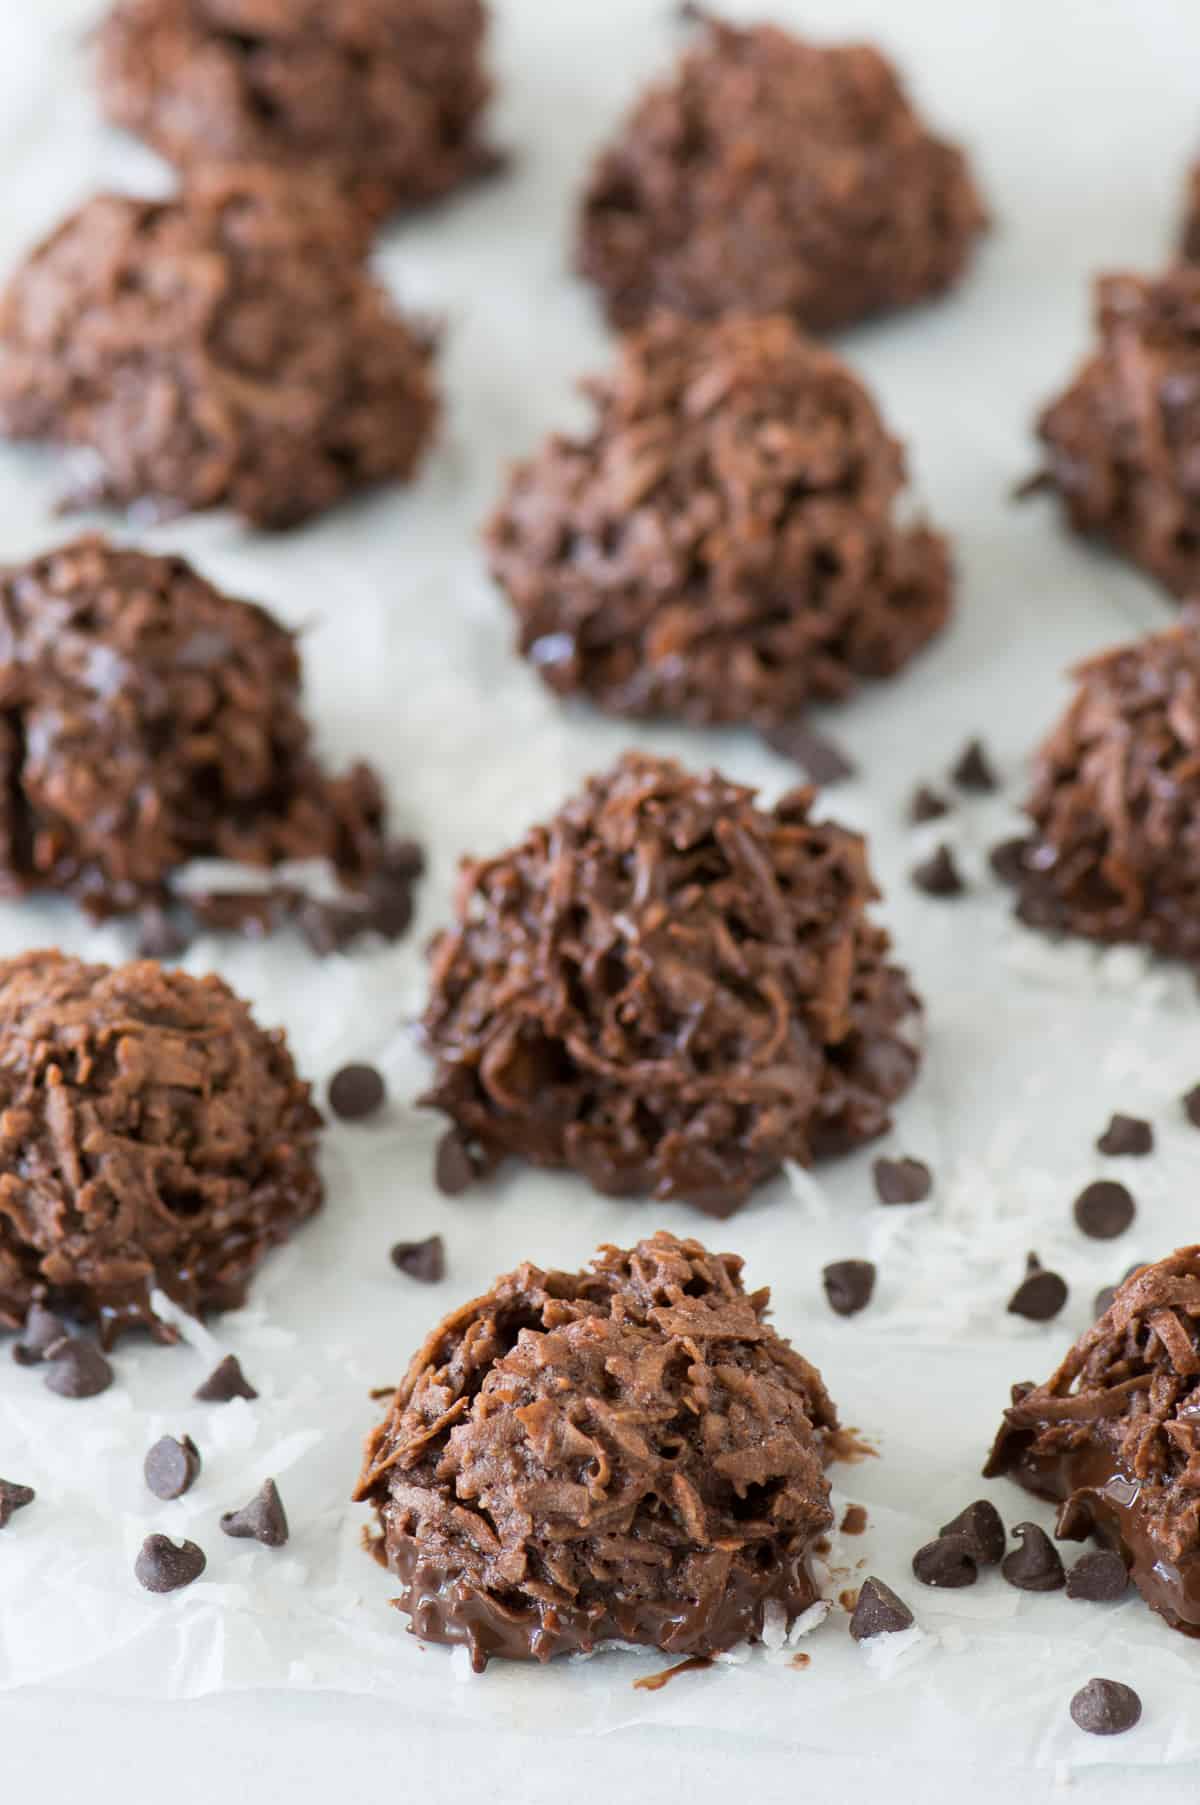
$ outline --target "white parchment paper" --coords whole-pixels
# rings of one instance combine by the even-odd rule
[[[573,379],[606,359],[608,342],[592,298],[566,273],[569,216],[587,158],[631,94],[682,42],[665,0],[496,0],[497,134],[517,155],[512,176],[386,235],[378,266],[407,304],[445,317],[446,432],[422,479],[281,540],[252,535],[221,516],[180,522],[147,535],[304,629],[310,705],[331,760],[367,753],[387,774],[398,827],[422,836],[432,856],[417,931],[401,947],[317,961],[295,941],[197,944],[188,967],[220,970],[291,1036],[300,1065],[319,1082],[350,1055],[380,1063],[393,1098],[384,1119],[328,1132],[326,1212],[263,1270],[250,1306],[171,1349],[121,1348],[115,1389],[88,1404],[55,1399],[32,1373],[0,1360],[0,1472],[39,1491],[0,1537],[0,1689],[38,1684],[161,1698],[258,1687],[379,1694],[410,1724],[492,1723],[593,1734],[637,1720],[720,1729],[759,1746],[921,1750],[924,1758],[1001,1767],[1111,1761],[1152,1764],[1200,1758],[1196,1646],[1166,1631],[1135,1598],[1109,1608],[1014,1593],[994,1573],[958,1595],[923,1591],[908,1573],[913,1548],[984,1487],[977,1475],[1012,1380],[1044,1374],[1089,1319],[1093,1292],[1133,1262],[1197,1237],[1200,1143],[1177,1099],[1200,1075],[1200,1017],[1191,987],[1134,956],[1046,946],[1015,928],[985,872],[987,844],[1012,826],[1027,751],[1061,704],[1063,666],[1093,648],[1168,620],[1169,608],[1131,573],[1063,538],[1043,504],[1014,509],[1007,491],[1031,466],[1028,420],[1086,342],[1086,277],[1101,266],[1161,263],[1172,233],[1185,160],[1200,144],[1195,82],[1200,16],[1180,0],[1009,0],[1004,9],[940,0],[774,0],[772,12],[825,35],[872,34],[900,53],[928,110],[971,147],[997,222],[972,278],[946,304],[854,334],[844,345],[911,449],[918,498],[956,539],[961,601],[954,629],[902,679],[861,698],[832,724],[862,766],[827,806],[870,833],[888,921],[928,1003],[928,1060],[884,1150],[926,1157],[938,1178],[927,1206],[885,1211],[873,1200],[867,1154],[769,1188],[717,1230],[683,1209],[609,1203],[573,1180],[512,1171],[496,1187],[451,1203],[430,1182],[436,1124],[411,1109],[425,1072],[410,1026],[423,997],[422,941],[446,913],[456,858],[505,844],[630,742],[669,750],[778,792],[795,774],[747,735],[638,730],[555,706],[510,652],[508,620],[481,567],[476,537],[505,461],[580,415]],[[912,1600],[919,1629],[866,1649],[852,1644],[839,1607],[805,1637],[806,1668],[788,1647],[739,1656],[649,1695],[632,1687],[662,1659],[617,1652],[537,1670],[497,1663],[475,1680],[444,1650],[418,1647],[388,1604],[389,1582],[359,1549],[363,1514],[347,1504],[376,1385],[396,1379],[431,1320],[521,1258],[577,1266],[602,1239],[625,1243],[659,1225],[710,1237],[745,1254],[751,1283],[771,1282],[778,1324],[823,1370],[845,1418],[872,1438],[880,1457],[834,1470],[837,1501],[866,1504],[870,1527],[831,1552],[830,1596],[876,1571]],[[94,4],[48,0],[0,12],[0,251],[4,264],[96,184],[162,185],[160,166],[98,125],[87,89],[84,35]],[[1092,1143],[1114,1106],[1152,1117],[1160,1151],[1123,1171],[1139,1199],[1135,1227],[1109,1247],[1084,1242],[1069,1214],[1079,1184],[1106,1169]],[[52,514],[59,469],[53,455],[0,447],[0,557],[23,558],[72,530]],[[938,778],[975,731],[984,731],[1010,790],[914,835],[903,808],[916,781]],[[1070,1694],[1094,1672],[1131,1681],[1146,1702],[1142,1726],[1112,1744],[1079,1735],[1065,1713]],[[122,931],[89,931],[69,908],[0,910],[0,953],[51,941],[90,956],[128,956]],[[201,1541],[210,1559],[204,1580],[175,1597],[149,1598],[132,1579],[136,1546],[152,1529]],[[280,1483],[294,1534],[279,1553],[225,1539],[216,1522],[270,1474]],[[159,1434],[188,1431],[203,1449],[204,1474],[187,1498],[163,1506],[143,1488],[141,1456]],[[1056,1323],[1035,1328],[1004,1313],[1030,1248],[1069,1278],[1071,1301]],[[854,1322],[833,1319],[819,1289],[823,1263],[856,1254],[879,1261],[878,1296]],[[973,891],[954,905],[914,896],[904,874],[939,836],[957,847]],[[447,1239],[449,1276],[431,1291],[390,1269],[389,1244],[436,1230]],[[227,1350],[237,1351],[262,1397],[217,1408],[192,1401],[196,1383]],[[1006,1483],[987,1487],[1009,1521],[1050,1515]]]

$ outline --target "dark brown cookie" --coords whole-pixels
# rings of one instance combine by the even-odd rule
[[[673,762],[630,753],[512,850],[466,866],[458,891],[459,922],[433,944],[425,1034],[438,1068],[426,1102],[452,1119],[481,1170],[515,1154],[542,1166],[572,1166],[606,1194],[679,1198],[715,1215],[727,1215],[788,1159],[802,1162],[846,1151],[885,1131],[891,1103],[911,1084],[918,1060],[905,1032],[916,1004],[905,977],[889,960],[889,941],[868,913],[874,893],[861,840],[830,822],[810,819],[811,791],[791,792],[769,812],[756,806],[753,792],[713,774],[695,777]]]
[[[606,1246],[586,1273],[544,1272],[529,1264],[498,1280],[486,1295],[454,1311],[427,1339],[368,1444],[357,1497],[376,1505],[381,1531],[376,1551],[401,1584],[400,1603],[420,1639],[464,1644],[479,1668],[493,1655],[544,1660],[612,1638],[662,1646],[674,1656],[710,1655],[761,1633],[768,1608],[793,1619],[816,1599],[809,1553],[834,1522],[822,1463],[837,1417],[818,1374],[765,1320],[768,1291],[744,1292],[740,1260],[660,1232],[629,1252]],[[487,1496],[487,1527],[465,1500]]]
[[[127,1329],[144,1326],[165,1340],[175,1336],[154,1312],[151,1293],[160,1288],[191,1313],[240,1305],[262,1256],[317,1209],[323,1197],[315,1150],[320,1122],[280,1033],[259,1029],[245,1004],[216,976],[199,979],[143,961],[113,969],[39,951],[0,963],[0,1326],[20,1328],[35,1290],[98,1322],[106,1346]],[[44,1352],[50,1386],[78,1397],[101,1388],[95,1344],[77,1338],[51,1344]]]
[[[109,118],[140,136],[185,171],[211,164],[246,162],[330,177],[347,200],[377,216],[434,200],[462,182],[493,169],[497,159],[478,138],[480,121],[491,87],[482,59],[488,17],[481,0],[118,0],[98,34],[100,91]]]
[[[646,91],[595,166],[583,203],[578,259],[581,272],[600,286],[612,323],[624,328],[641,323],[658,307],[693,316],[788,313],[809,329],[824,330],[923,300],[951,286],[963,272],[986,217],[962,152],[931,134],[911,104],[893,65],[871,45],[817,46],[766,23],[745,29],[706,17],[701,41],[685,55],[673,75]]]
[[[932,530],[897,518],[905,462],[866,389],[846,364],[779,317],[702,324],[661,316],[622,344],[614,372],[587,385],[596,413],[591,431],[576,438],[554,435],[533,459],[516,467],[488,531],[491,565],[517,616],[520,648],[550,687],[622,715],[678,717],[694,723],[744,721],[768,730],[771,744],[799,747],[795,722],[811,701],[841,701],[863,682],[893,676],[943,627],[950,611],[952,580],[947,544]]]
[[[109,193],[93,197],[29,255],[0,298],[0,433],[88,449],[87,472],[69,501],[148,507],[169,513],[228,505],[257,527],[288,528],[373,485],[411,477],[433,431],[438,408],[430,374],[431,336],[404,323],[365,266],[366,229],[348,213],[334,188],[318,180],[288,181],[263,168],[198,177],[177,198],[151,202]]]

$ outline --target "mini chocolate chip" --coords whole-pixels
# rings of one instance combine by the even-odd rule
[[[1123,1733],[1133,1728],[1141,1718],[1142,1706],[1139,1695],[1127,1685],[1104,1678],[1094,1677],[1074,1695],[1070,1703],[1070,1714],[1077,1727],[1090,1734],[1111,1735]]]
[[[1200,1129],[1200,1085],[1197,1085],[1184,1095],[1182,1103],[1186,1118],[1194,1126]]]
[[[978,1576],[978,1564],[972,1549],[965,1538],[954,1535],[943,1535],[920,1548],[913,1557],[912,1566],[914,1574],[925,1585],[938,1588],[959,1588],[974,1584]]]
[[[1128,1573],[1124,1560],[1115,1550],[1095,1550],[1083,1555],[1067,1573],[1066,1590],[1068,1597],[1087,1601],[1106,1602],[1122,1598],[1128,1587]]]
[[[1021,1539],[1021,1546],[1006,1554],[1001,1564],[1002,1576],[1017,1589],[1040,1592],[1062,1589],[1066,1581],[1062,1560],[1050,1539],[1038,1525],[1029,1522],[1016,1525],[1012,1533]]]
[[[29,1307],[21,1335],[13,1348],[13,1358],[19,1364],[28,1366],[42,1362],[50,1346],[69,1338],[69,1330],[64,1320],[35,1300]]]
[[[868,1576],[860,1588],[857,1601],[849,1622],[849,1634],[858,1642],[880,1634],[895,1633],[910,1628],[914,1621],[913,1613],[891,1588],[874,1576]]]
[[[992,793],[998,788],[998,781],[982,741],[975,737],[967,745],[950,772],[951,779],[958,788],[978,793]]]
[[[407,877],[373,885],[370,908],[367,919],[369,927],[386,940],[395,940],[403,936],[411,924],[414,911],[411,882]]]
[[[395,883],[406,880],[411,882],[424,874],[426,863],[424,850],[416,840],[406,839],[391,842],[385,847],[380,865],[381,881]]]
[[[390,1257],[393,1264],[412,1278],[424,1283],[438,1283],[445,1275],[445,1255],[443,1238],[435,1233],[422,1242],[398,1242],[391,1249]]]
[[[1027,835],[1008,839],[997,844],[989,851],[989,862],[992,872],[1000,882],[1012,886],[1019,884],[1025,875],[1025,854],[1032,842]]]
[[[142,959],[164,961],[177,959],[185,952],[189,943],[186,935],[162,906],[152,904],[142,910],[138,919],[137,956]]]
[[[197,1580],[206,1569],[206,1558],[202,1550],[189,1539],[176,1544],[164,1535],[152,1534],[145,1539],[135,1562],[135,1575],[141,1585],[150,1592],[164,1594],[183,1588]]]
[[[1134,1262],[1123,1274],[1117,1284],[1104,1287],[1096,1295],[1094,1301],[1094,1311],[1097,1319],[1106,1313],[1111,1306],[1120,1287],[1131,1277],[1142,1268],[1143,1262]]]
[[[872,1167],[876,1192],[881,1203],[888,1205],[909,1205],[925,1201],[932,1191],[932,1176],[929,1167],[919,1160],[905,1157],[900,1159],[877,1158]]]
[[[98,1395],[110,1387],[114,1379],[113,1369],[97,1345],[88,1338],[68,1336],[50,1344],[43,1357],[48,1367],[44,1380],[46,1387],[57,1395],[71,1399],[81,1399]]]
[[[800,767],[813,784],[828,787],[854,775],[856,767],[838,745],[800,718],[766,729],[762,738],[771,749]]]
[[[1117,1237],[1129,1227],[1134,1218],[1136,1207],[1132,1195],[1124,1185],[1112,1180],[1098,1180],[1088,1185],[1075,1200],[1074,1209],[1075,1221],[1082,1232],[1091,1238],[1107,1240]]]
[[[195,1398],[202,1401],[227,1402],[238,1398],[255,1399],[259,1394],[245,1377],[237,1357],[231,1354],[223,1358],[194,1394]]]
[[[36,1494],[32,1487],[0,1479],[0,1530],[6,1526],[14,1512],[27,1506],[34,1501]]]
[[[289,1527],[285,1510],[274,1480],[268,1478],[253,1499],[241,1509],[223,1514],[220,1519],[220,1527],[226,1535],[236,1538],[254,1539],[266,1547],[281,1547],[288,1541]]]
[[[850,1316],[862,1310],[871,1300],[877,1275],[875,1265],[868,1260],[848,1259],[827,1264],[822,1273],[824,1289],[831,1308],[839,1315]]]
[[[321,957],[326,957],[349,946],[369,924],[369,915],[363,907],[306,898],[297,908],[295,919],[297,927],[311,950]]]
[[[941,844],[931,856],[914,867],[911,873],[911,880],[915,887],[931,897],[948,898],[963,894],[966,886],[951,850],[946,844]]]
[[[435,1181],[438,1189],[446,1196],[460,1195],[474,1183],[477,1175],[467,1142],[457,1128],[449,1128],[439,1140],[435,1157]]]
[[[914,791],[909,808],[909,819],[912,824],[919,825],[941,818],[950,812],[951,804],[928,785],[922,784]]]
[[[1148,1121],[1114,1112],[1106,1129],[1096,1142],[1099,1152],[1111,1156],[1143,1156],[1152,1153],[1154,1145],[1153,1127]]]
[[[1052,1271],[1038,1267],[1028,1273],[1011,1296],[1007,1306],[1008,1312],[1036,1322],[1048,1321],[1059,1313],[1067,1301],[1068,1287],[1060,1275]]]
[[[143,1469],[146,1485],[153,1494],[163,1500],[172,1500],[181,1496],[190,1489],[201,1469],[201,1459],[197,1448],[189,1436],[185,1435],[180,1440],[165,1435],[151,1447],[145,1457]]]
[[[978,1565],[998,1565],[1003,1558],[1007,1544],[1004,1526],[996,1507],[988,1500],[980,1499],[969,1504],[950,1522],[943,1526],[939,1532],[940,1537],[955,1537],[964,1541]]]
[[[330,1107],[338,1119],[354,1122],[366,1119],[377,1112],[385,1102],[386,1088],[382,1075],[375,1066],[365,1063],[350,1063],[339,1069],[328,1082],[328,1099]]]

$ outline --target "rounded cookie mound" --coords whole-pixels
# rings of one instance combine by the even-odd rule
[[[1131,1578],[1149,1605],[1177,1629],[1200,1636],[1200,1247],[1190,1246],[1137,1269],[1118,1287],[1108,1311],[1081,1337],[1046,1383],[1017,1385],[985,1472],[1009,1475],[1031,1492],[1060,1503],[1057,1535],[1077,1541],[1092,1535],[1122,1555]]]
[[[889,939],[867,914],[874,891],[861,838],[835,825],[810,820],[811,791],[793,791],[768,812],[755,806],[754,793],[717,775],[693,776],[671,761],[630,754],[509,852],[465,866],[460,883],[458,924],[434,943],[425,1032],[438,1067],[427,1102],[452,1118],[479,1171],[514,1153],[542,1166],[573,1166],[604,1193],[684,1200],[715,1215],[727,1215],[783,1164],[847,1150],[885,1131],[891,1103],[911,1084],[918,1056],[901,1031],[917,1006],[904,974],[888,961]]]
[[[261,608],[218,592],[180,558],[150,555],[88,536],[22,566],[0,568],[0,885],[16,892],[45,889],[69,892],[96,916],[133,912],[171,900],[170,879],[189,860],[211,858],[262,868],[295,859],[325,859],[353,891],[367,889],[388,861],[383,790],[371,768],[359,763],[343,777],[327,776],[312,751],[310,729],[300,707],[301,670],[294,637]]]
[[[489,1293],[447,1316],[415,1356],[383,1422],[370,1436],[357,1497],[375,1504],[381,1524],[377,1552],[405,1586],[398,1602],[419,1637],[468,1646],[477,1670],[493,1655],[544,1660],[610,1639],[651,1644],[675,1655],[711,1655],[761,1633],[769,1611],[790,1621],[817,1598],[808,1562],[813,1543],[832,1523],[822,1437],[838,1423],[819,1373],[764,1321],[769,1292],[744,1293],[739,1259],[660,1232],[628,1252],[605,1246],[585,1273],[546,1272],[528,1264],[499,1279]]]
[[[598,414],[592,432],[577,440],[554,436],[534,460],[517,468],[488,532],[492,568],[518,616],[520,647],[551,688],[623,714],[676,716],[694,722],[782,723],[813,701],[840,701],[862,681],[894,674],[946,623],[953,595],[945,540],[925,527],[900,524],[892,511],[904,481],[904,451],[887,433],[869,393],[844,363],[781,318],[700,324],[664,315],[624,342],[614,374],[588,386]]]
[[[330,174],[347,197],[379,217],[395,207],[426,203],[488,167],[493,160],[478,140],[477,127],[491,87],[481,60],[488,19],[481,0],[118,0],[99,32],[100,87],[107,114],[184,169],[237,160]]]
[[[870,45],[819,47],[768,24],[744,28],[709,20],[705,38],[683,58],[672,78],[648,90],[596,165],[583,204],[578,256],[581,272],[602,288],[611,321],[622,328],[637,324],[658,306],[703,318],[731,312],[788,313],[813,330],[829,329],[933,296],[961,276],[986,217],[962,152],[932,135],[912,106],[891,63]]]
[[[0,1325],[18,1328],[33,1298],[99,1322],[106,1344],[130,1327],[146,1326],[170,1340],[174,1335],[155,1316],[151,1294],[157,1287],[192,1313],[238,1306],[263,1255],[319,1207],[323,1193],[315,1156],[320,1119],[294,1067],[283,1033],[260,1030],[245,1004],[215,975],[199,979],[144,961],[109,969],[43,950],[0,963]]]
[[[1077,532],[1103,539],[1182,599],[1200,593],[1200,279],[1200,267],[1179,267],[1154,280],[1126,273],[1100,277],[1095,286],[1094,314],[1099,343],[1063,394],[1042,411],[1037,427],[1045,452],[1045,468],[1026,490],[1050,489],[1058,496],[1069,524]]]
[[[261,169],[244,169],[196,180],[178,198],[151,202],[108,193],[92,198],[31,253],[0,299],[0,433],[83,448],[70,500],[144,505],[161,512],[228,506],[259,527],[293,526],[370,484],[411,477],[433,430],[438,406],[430,377],[431,341],[403,322],[365,266],[366,231],[322,181],[289,182]]]
[[[1200,964],[1200,620],[1187,618],[1179,626],[1093,658],[1076,669],[1076,696],[1038,754],[1032,792],[1025,806],[1034,830],[1016,849],[1011,874],[1018,888],[1018,914],[1030,925],[1053,932],[1070,932],[1106,942],[1138,942],[1169,958]]]

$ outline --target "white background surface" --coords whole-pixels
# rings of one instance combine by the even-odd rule
[[[250,1311],[215,1327],[265,1394],[251,1420],[198,1418],[188,1399],[206,1352],[122,1351],[119,1387],[90,1406],[49,1399],[32,1376],[0,1363],[0,1472],[39,1484],[40,1502],[5,1531],[0,1560],[0,1784],[62,1796],[205,1799],[236,1785],[303,1804],[384,1789],[416,1798],[575,1799],[688,1795],[703,1802],[749,1786],[767,1802],[877,1793],[891,1801],[1066,1796],[1106,1800],[1152,1781],[1159,1799],[1195,1796],[1197,1649],[1164,1631],[1134,1600],[1111,1611],[1013,1594],[995,1579],[954,1600],[922,1593],[905,1571],[911,1548],[982,1487],[975,1477],[1011,1380],[1045,1372],[1088,1318],[1091,1293],[1131,1262],[1196,1237],[1196,1147],[1175,1099],[1200,1073],[1195,995],[1180,981],[1024,937],[983,877],[983,849],[1012,819],[1004,801],[963,809],[949,826],[977,892],[961,906],[914,899],[903,875],[927,845],[901,824],[911,785],[942,773],[969,733],[982,729],[1018,792],[1023,758],[1061,702],[1061,668],[1080,653],[1167,620],[1170,610],[1138,577],[1062,538],[1047,507],[1012,508],[1007,491],[1030,467],[1029,418],[1084,346],[1089,273],[1164,261],[1187,160],[1200,145],[1200,15],[1183,0],[1011,0],[1001,9],[941,0],[776,0],[770,11],[826,36],[872,34],[899,55],[934,120],[970,145],[997,224],[969,282],[943,305],[854,334],[843,345],[910,446],[919,498],[957,543],[960,616],[944,641],[890,688],[861,697],[834,725],[863,768],[829,807],[869,830],[898,945],[929,1005],[928,1063],[887,1147],[929,1158],[940,1182],[929,1207],[881,1212],[861,1156],[791,1193],[783,1180],[711,1237],[746,1254],[751,1282],[772,1282],[779,1326],[820,1364],[845,1416],[877,1440],[882,1459],[834,1473],[841,1494],[868,1502],[873,1526],[851,1551],[910,1596],[927,1638],[891,1679],[867,1665],[837,1615],[808,1641],[813,1667],[801,1675],[756,1661],[634,1694],[631,1678],[662,1663],[620,1657],[457,1684],[443,1650],[418,1651],[386,1608],[387,1584],[354,1549],[359,1517],[344,1505],[371,1410],[366,1385],[394,1378],[430,1318],[522,1256],[577,1266],[599,1240],[708,1227],[685,1211],[608,1203],[571,1181],[512,1174],[496,1190],[448,1204],[428,1181],[435,1126],[408,1109],[422,1073],[407,1025],[422,998],[421,939],[444,916],[456,856],[505,843],[629,741],[670,749],[778,792],[793,774],[744,736],[648,732],[557,710],[508,651],[508,623],[481,570],[474,537],[505,460],[580,415],[571,384],[608,355],[594,300],[566,274],[570,209],[589,155],[640,82],[683,42],[661,0],[498,0],[496,136],[518,154],[513,176],[387,235],[379,264],[406,302],[446,316],[447,431],[422,480],[281,541],[249,536],[224,518],[180,522],[151,536],[305,629],[311,705],[331,758],[366,751],[388,774],[398,826],[423,834],[433,857],[418,931],[404,948],[315,964],[294,943],[194,948],[291,1033],[302,1065],[318,1080],[353,1053],[380,1060],[396,1100],[384,1124],[329,1134],[329,1209],[263,1276]],[[79,32],[94,6],[59,0],[17,10],[0,14],[0,248],[5,262],[96,184],[162,182],[154,163],[95,124]],[[1070,1197],[1100,1167],[1090,1143],[1116,1105],[1154,1117],[1162,1151],[1130,1172],[1141,1210],[1135,1229],[1109,1250],[1082,1243],[1069,1221]],[[59,537],[52,455],[0,451],[3,556],[23,557]],[[148,1528],[186,1525],[210,1550],[206,1581],[174,1602],[137,1595],[129,1553]],[[209,1458],[202,1486],[169,1517],[139,1494],[140,1451],[175,1423],[192,1428]],[[216,1543],[215,1511],[243,1501],[269,1458],[294,1520],[286,1557]],[[1138,1685],[1146,1721],[1118,1744],[1080,1737],[1064,1717],[1071,1690],[1096,1670]],[[121,956],[121,935],[89,933],[64,909],[0,914],[2,949],[52,940],[100,956]],[[1073,1286],[1063,1318],[1039,1330],[1003,1313],[1029,1246]],[[880,1261],[880,1290],[869,1314],[834,1321],[819,1294],[823,1261],[860,1253]],[[435,1293],[408,1286],[386,1267],[391,1239],[444,1232],[451,1272]],[[1004,1485],[990,1488],[1009,1521],[1042,1513]]]

